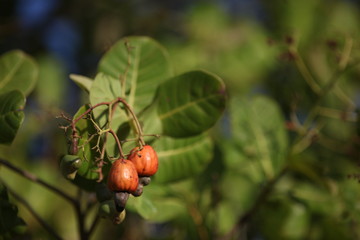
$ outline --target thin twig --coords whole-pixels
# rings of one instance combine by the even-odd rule
[[[109,108],[109,113],[110,117],[109,118],[109,122],[108,127],[109,125],[109,131],[113,136],[116,142],[119,152],[121,158],[125,158],[120,141],[118,137],[114,131],[110,128],[111,126],[111,121],[112,121],[115,110],[117,108],[118,104],[117,100],[112,106],[113,107]]]
[[[112,129],[109,129],[109,133],[113,136],[117,144],[118,149],[119,149],[120,156],[123,160],[125,157],[125,156],[122,150],[122,149],[119,139],[115,133]]]
[[[48,225],[46,221],[41,218],[38,214],[31,206],[27,201],[15,192],[10,188],[9,188],[7,184],[5,184],[3,180],[0,180],[0,181],[5,187],[10,194],[19,202],[26,207],[26,208],[47,232],[52,235],[55,239],[59,239],[60,240],[62,239],[55,231],[50,225]]]
[[[231,239],[232,237],[235,233],[237,229],[242,229],[249,221],[264,203],[267,201],[268,197],[272,191],[276,184],[285,174],[288,170],[286,166],[277,176],[268,182],[267,183],[261,191],[256,200],[256,201],[252,207],[246,212],[245,212],[229,233],[222,238],[220,239],[224,240]]]
[[[82,191],[79,187],[78,192],[77,200],[78,198],[78,200],[74,206],[76,215],[77,217],[78,225],[79,239],[84,240],[88,239],[88,237],[85,231],[84,220],[84,214],[82,211],[81,201],[82,197]]]
[[[345,40],[345,44],[344,49],[342,53],[342,55],[339,62],[339,69],[341,70],[345,69],[348,63],[350,58],[351,52],[353,45],[353,39],[349,37],[348,36]]]
[[[204,220],[200,212],[198,206],[197,208],[196,204],[190,203],[188,206],[188,210],[195,224],[197,230],[198,236],[200,240],[204,240],[209,239],[209,234],[204,224]]]
[[[260,193],[255,203],[250,210],[246,212],[240,220],[239,224],[242,225],[248,221],[254,214],[259,208],[267,199],[269,195],[278,181],[283,177],[288,170],[288,169],[286,166],[277,176],[267,183]]]
[[[313,106],[304,122],[303,127],[306,131],[308,131],[315,120],[319,115],[320,110],[321,112],[321,107],[320,105],[321,103],[334,87],[340,78],[341,75],[347,71],[348,71],[356,66],[360,63],[360,61],[356,62],[351,65],[347,65],[344,69],[338,70],[332,76],[324,87],[317,99],[314,103]],[[306,137],[306,133],[305,135],[300,135],[295,139],[295,143],[294,146],[296,146],[298,142],[302,141],[302,137]]]
[[[79,116],[71,122],[71,124],[73,132],[77,132],[76,129],[76,123],[81,120],[84,116],[88,114],[96,108],[100,106],[107,105],[111,108],[114,107],[120,102],[124,105],[126,109],[130,114],[135,125],[136,131],[139,139],[139,143],[141,147],[146,144],[145,143],[143,139],[143,133],[142,128],[132,108],[123,98],[119,97],[118,97],[113,100],[108,102],[102,102],[92,106]],[[111,109],[110,112],[111,117],[112,117],[113,111],[115,109]]]
[[[9,162],[3,159],[0,159],[0,165],[2,165],[17,173],[27,179],[39,184],[48,189],[52,191],[62,197],[66,200],[73,204],[75,204],[77,200],[67,194],[61,190],[51,185],[34,175],[24,170],[18,168]]]
[[[322,93],[315,102],[314,105],[315,106],[311,109],[309,114],[306,120],[305,121],[304,126],[307,130],[309,126],[317,116],[320,109],[320,104],[327,95],[335,85],[337,81],[338,81],[341,74],[342,74],[353,66],[350,66],[344,69],[345,70],[338,71],[335,73],[325,86],[322,91]]]
[[[92,212],[92,208],[93,208],[99,204],[96,203],[98,203],[96,199],[95,194],[94,194],[87,196],[87,203],[85,207],[83,213],[84,211],[84,218],[88,218],[90,213]],[[88,231],[85,230],[85,235],[87,236],[91,236],[98,223],[100,218],[98,214],[97,213],[93,219],[93,221],[90,226]]]
[[[139,142],[141,146],[141,147],[145,145],[145,143],[143,139],[143,135],[142,128],[133,110],[129,104],[123,99],[121,98],[117,98],[117,100],[123,104],[132,116],[132,118],[135,124],[138,137],[139,137]]]
[[[312,90],[314,92],[319,95],[321,94],[322,90],[319,85],[315,80],[310,71],[307,67],[302,58],[295,47],[294,47],[290,49],[289,49],[295,57],[295,63],[298,69],[305,80]]]
[[[356,122],[358,117],[358,114],[355,112],[351,111],[344,111],[336,109],[334,109],[326,107],[320,107],[319,110],[319,115],[331,118],[343,120],[343,121]]]
[[[92,106],[88,109],[75,119],[71,122],[74,124],[75,124],[79,121],[86,115],[88,114],[96,108],[100,106],[107,105],[111,104],[113,102],[102,102],[97,104],[96,104],[93,106]]]
[[[96,228],[96,225],[97,227],[100,219],[99,215],[96,215],[96,216],[91,225],[87,233],[88,236],[91,236],[93,232]]]

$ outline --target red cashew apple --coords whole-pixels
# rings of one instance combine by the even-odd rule
[[[133,192],[137,190],[139,178],[138,180],[138,174],[134,165],[131,161],[124,159],[117,159],[113,164],[109,172],[107,185],[110,190],[114,192]]]
[[[158,158],[156,153],[154,149],[149,145],[145,145],[141,150],[138,146],[133,149],[132,149],[128,158],[134,164],[139,176],[141,177],[146,176],[151,176],[155,174],[157,172],[158,168]]]

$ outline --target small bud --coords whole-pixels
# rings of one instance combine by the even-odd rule
[[[293,37],[289,35],[287,36],[285,36],[285,43],[289,45],[295,44],[294,43],[295,41]]]
[[[337,49],[339,44],[338,43],[336,40],[331,39],[326,42],[328,47],[332,50],[336,50]]]
[[[61,158],[60,163],[60,168],[62,173],[64,177],[70,180],[72,180],[75,178],[77,170],[81,167],[82,163],[82,161],[78,156],[74,155],[65,155]]]
[[[117,214],[118,214],[115,207],[114,201],[110,200],[108,200],[101,203],[100,204],[98,212],[99,216],[103,218],[111,218]]]
[[[98,213],[100,217],[109,219],[115,224],[120,224],[124,220],[126,215],[126,211],[125,210],[120,212],[117,211],[115,205],[114,201],[110,200],[107,200],[107,201],[102,202],[99,207]]]
[[[285,61],[294,61],[296,58],[295,52],[294,54],[292,51],[287,51],[282,53],[281,53],[279,57],[280,60]]]
[[[266,40],[266,42],[269,46],[273,46],[275,43],[273,39],[269,38]]]

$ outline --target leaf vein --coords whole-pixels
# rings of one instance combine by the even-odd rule
[[[184,109],[189,108],[197,104],[205,101],[215,97],[218,97],[218,94],[214,94],[207,97],[201,98],[194,101],[189,102],[174,109],[159,116],[160,120],[162,120],[178,113],[179,112],[183,111]]]
[[[181,154],[192,151],[192,150],[197,148],[204,144],[208,143],[208,139],[206,138],[205,138],[201,141],[199,141],[195,143],[190,142],[190,144],[181,148],[168,150],[164,151],[158,151],[157,155],[158,155],[159,158],[168,157],[169,157]]]
[[[0,88],[4,87],[4,85],[6,85],[12,78],[16,72],[20,67],[23,62],[23,59],[19,59],[14,66],[2,80],[0,83]]]

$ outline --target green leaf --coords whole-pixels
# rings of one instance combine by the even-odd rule
[[[95,78],[92,84],[90,91],[90,102],[92,106],[93,106],[99,103],[106,102],[110,102],[120,96],[121,89],[119,80],[112,77],[108,75],[102,74],[104,73],[99,73]],[[100,124],[102,126],[104,126],[108,120],[108,106],[101,106],[94,109],[93,112],[96,119]],[[115,111],[113,116],[113,120],[117,118],[121,119],[118,125],[125,119],[127,119],[126,115],[124,111]]]
[[[307,231],[309,228],[310,222],[310,218],[308,209],[302,204],[293,204],[289,209],[288,218],[287,216],[286,220],[281,228],[283,229],[283,234],[284,238],[289,239],[302,239],[306,238]]]
[[[219,77],[204,71],[193,71],[182,74],[167,81],[160,86],[158,90],[157,100],[158,104],[158,114],[162,124],[164,134],[173,137],[188,137],[197,135],[209,129],[215,124],[222,114],[225,107],[226,98],[225,93],[225,85]]]
[[[139,115],[138,118],[142,127],[144,134],[160,134],[162,130],[162,125],[157,113],[157,106],[156,102],[154,102]],[[155,139],[154,138],[153,136],[148,136],[150,137],[145,137],[145,142],[150,142]]]
[[[254,184],[251,179],[229,169],[224,173],[225,175],[219,180],[219,184],[218,188],[222,197],[222,199],[216,207],[211,210],[214,214],[212,218],[208,219],[212,226],[212,227],[216,229],[219,234],[223,235],[229,232],[238,222],[242,215],[252,207],[254,203],[254,200],[258,194],[260,188],[258,184]]]
[[[232,145],[225,146],[235,150],[234,154],[226,156],[228,166],[251,175],[252,178],[258,182],[272,178],[281,171],[285,163],[287,152],[288,138],[283,117],[277,104],[272,100],[266,97],[257,96],[250,99],[232,99],[230,109],[231,132],[233,140]],[[227,153],[231,154],[231,151],[225,151]]]
[[[143,194],[139,197],[131,197],[127,203],[127,207],[131,210],[136,212],[140,215],[145,219],[154,222],[165,222],[174,219],[187,211],[186,207],[184,203],[181,199],[167,196],[166,187],[158,185],[153,183],[148,187],[144,188]]]
[[[201,172],[207,165],[211,159],[213,145],[209,136],[207,134],[190,138],[176,139],[167,137],[163,137],[154,144],[159,160],[159,169],[153,179],[158,183],[162,183],[180,180],[191,177]]]
[[[101,141],[98,142],[98,137],[97,132],[91,120],[89,119],[81,119],[76,123],[76,128],[80,137],[78,145],[79,149],[77,155],[81,158],[82,162],[81,167],[77,171],[76,177],[73,181],[75,184],[86,190],[90,191],[94,191],[96,182],[99,178],[98,168],[96,162],[97,158],[99,157],[99,153],[96,147],[101,148]],[[74,116],[74,120],[83,114],[89,107],[87,106],[82,106]],[[103,169],[103,173],[106,175],[111,165],[106,163]],[[105,161],[109,161],[106,158]]]
[[[358,36],[358,28],[359,14],[359,10],[352,5],[345,2],[334,2],[333,10],[327,15],[328,19],[324,20],[322,26],[325,31],[326,36],[327,34],[335,36],[335,39],[340,36],[344,36],[350,35],[354,38]]]
[[[35,85],[38,75],[38,68],[36,64],[32,58],[21,51],[15,50],[10,52],[6,53],[0,57],[0,93],[2,93],[13,90],[20,90],[26,96],[31,92]]]
[[[254,220],[254,224],[258,226],[261,233],[267,239],[307,239],[309,235],[308,234],[310,224],[312,225],[311,228],[318,223],[313,224],[311,220],[310,212],[306,204],[297,202],[286,198],[285,199],[283,195],[277,198],[280,199],[270,199],[260,210],[258,214]],[[344,239],[342,238],[333,238],[336,239]]]
[[[141,197],[132,199],[131,203],[134,210],[139,214],[145,219],[154,222],[164,222],[169,221],[175,218],[180,214],[186,211],[185,207],[181,200],[176,198],[159,198],[152,201],[147,197],[143,194]]]
[[[24,117],[23,109],[25,105],[25,97],[19,90],[14,90],[0,95],[0,144],[11,144],[14,139],[19,128],[23,121]]]
[[[320,0],[305,0],[303,1],[290,1],[282,4],[283,8],[277,10],[276,14],[280,17],[278,20],[278,28],[281,32],[290,33],[295,33],[301,40],[301,42],[307,42],[312,40],[317,32],[315,27],[322,23],[316,20],[318,15],[323,13],[319,10],[321,9]],[[304,16],[309,16],[308,18],[304,18]],[[319,29],[319,31],[323,29]]]
[[[39,73],[38,82],[35,89],[36,94],[35,96],[38,102],[41,103],[44,107],[49,108],[56,106],[57,107],[62,106],[66,99],[64,97],[67,93],[67,85],[63,83],[66,78],[66,74],[64,72],[64,66],[58,61],[53,57],[49,55],[44,55],[37,58],[37,62],[39,67]]]
[[[152,216],[155,215],[158,211],[153,202],[148,198],[144,197],[144,194],[143,194],[139,197],[131,197],[129,201],[127,203],[127,207],[129,207],[134,211],[138,212],[143,218],[148,219]]]
[[[305,43],[314,43],[313,40],[319,32],[321,33],[323,29],[327,27],[329,20],[327,19],[325,14],[331,12],[322,6],[321,7],[322,1],[318,0],[290,1],[285,3],[280,0],[267,3],[269,11],[274,17],[273,21],[274,27],[276,24],[276,31],[280,34],[292,34],[298,39],[300,44]],[[321,16],[320,18],[316,16]]]
[[[118,42],[104,55],[99,64],[99,71],[108,75],[117,80],[114,84],[120,85],[120,79],[126,79],[125,84],[126,86],[122,93],[117,91],[115,92],[116,97],[125,97],[123,93],[126,93],[126,100],[133,108],[137,112],[138,112],[148,105],[149,105],[159,84],[160,84],[173,75],[172,71],[166,50],[158,43],[152,39],[147,37],[128,37]]]
[[[70,74],[70,79],[74,81],[77,85],[88,93],[89,93],[92,85],[93,81],[92,79],[85,76],[74,74]]]
[[[95,163],[96,151],[90,148],[95,146],[97,140],[88,142],[91,135],[97,134],[96,130],[93,125],[91,121],[87,119],[82,119],[76,124],[76,128],[80,137],[78,146],[84,146],[79,148],[78,156],[82,159],[82,165],[78,170],[78,174],[89,179],[94,179],[92,180],[98,179],[99,175],[94,171],[97,169]],[[75,119],[85,112],[89,107],[87,106],[82,106],[74,116],[74,120]]]
[[[291,193],[294,198],[306,204],[306,205],[311,212],[321,214],[328,216],[338,217],[342,214],[343,210],[342,202],[337,199],[337,197],[326,189],[322,187],[317,186],[313,184],[310,184],[298,182],[294,186]]]
[[[104,73],[99,73],[95,78],[92,84],[90,91],[90,102],[92,106],[101,103],[106,102],[110,102],[120,96],[121,89],[119,80],[111,77],[111,76],[103,74]],[[109,121],[108,116],[108,106],[99,106],[93,110],[94,115],[97,121],[103,126]],[[121,118],[120,122],[114,121],[118,124],[122,122],[127,119],[126,115],[124,111],[115,111],[112,119]]]
[[[23,219],[19,218],[18,215],[18,210],[17,206],[16,206],[9,201],[9,198],[7,190],[1,183],[0,185],[0,239],[10,239],[15,236],[25,232],[26,225]]]
[[[90,91],[90,102],[92,106],[104,102],[111,102],[116,98],[120,96],[121,89],[119,80],[112,77],[99,72],[95,78],[92,84]],[[112,114],[111,123],[111,127],[116,133],[121,125],[128,121],[128,117],[123,109],[118,106]],[[109,110],[108,106],[99,106],[93,110],[94,116],[100,127],[104,128],[109,121]],[[115,140],[111,137],[108,139],[106,148],[109,155],[115,155]],[[118,105],[121,106],[121,104]]]

